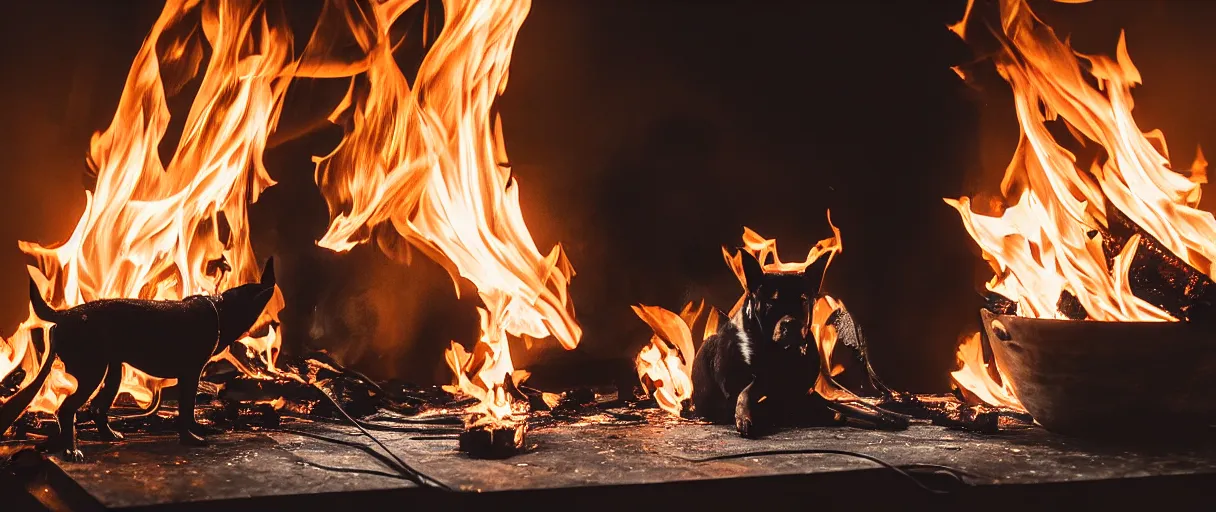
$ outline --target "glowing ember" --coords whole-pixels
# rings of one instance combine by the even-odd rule
[[[691,368],[695,354],[691,331],[701,318],[705,319],[702,342],[717,331],[718,317],[717,310],[712,308],[706,309],[703,300],[694,311],[692,302],[687,303],[679,315],[657,306],[633,306],[634,312],[651,327],[654,333],[649,345],[643,348],[636,358],[636,366],[640,380],[647,393],[653,396],[660,407],[674,415],[681,416],[688,410],[692,395]]]
[[[1060,305],[1062,296],[1073,295],[1090,319],[1100,321],[1174,321],[1173,316],[1132,294],[1128,278],[1132,257],[1143,242],[1139,235],[1132,236],[1108,263],[1100,234],[1109,232],[1111,218],[1119,212],[1193,267],[1210,276],[1216,249],[1216,217],[1198,209],[1201,183],[1206,182],[1206,163],[1199,153],[1189,173],[1178,173],[1171,168],[1164,138],[1160,131],[1142,132],[1133,118],[1131,88],[1142,80],[1131,60],[1121,33],[1115,58],[1077,54],[1034,14],[1023,0],[999,1],[1001,51],[993,57],[996,68],[1012,87],[1021,133],[1019,146],[1000,186],[1005,206],[999,217],[972,212],[969,198],[945,201],[958,210],[968,231],[996,273],[986,288],[1016,302],[1018,315],[1036,318],[1067,318]],[[977,337],[965,338],[958,352],[964,368],[953,374],[956,385],[991,405],[1017,405],[1009,387],[994,382],[982,365]],[[1059,121],[1083,145],[1100,148],[1101,159],[1084,170],[1048,130],[1048,123]],[[964,19],[950,28],[963,37],[973,8],[970,1]]]
[[[281,17],[257,3],[169,0],[134,60],[111,126],[92,139],[88,162],[96,175],[96,187],[86,194],[86,209],[68,240],[51,248],[24,241],[19,246],[37,265],[31,271],[51,306],[63,308],[102,298],[178,299],[193,294],[215,293],[257,279],[259,271],[249,241],[247,208],[272,181],[261,164],[266,138],[276,125],[287,81],[283,74],[291,63],[291,40]],[[174,155],[165,167],[157,152],[171,117],[165,99],[197,74],[201,63],[207,65]],[[30,329],[45,325],[31,315],[0,348],[0,375],[21,365],[32,378],[38,361],[30,349]],[[58,364],[29,410],[51,412],[77,385]],[[151,405],[158,390],[174,381],[153,378],[124,365],[122,389],[142,405]],[[250,371],[273,371],[278,348],[277,332],[271,328],[266,336],[241,340],[253,358],[262,368],[241,367]],[[277,293],[260,323],[270,322],[284,305]],[[210,47],[209,58],[204,62],[204,43]]]
[[[576,348],[581,336],[566,289],[575,272],[558,246],[545,255],[537,249],[520,210],[517,183],[511,175],[494,101],[505,90],[515,37],[531,6],[528,0],[445,0],[443,30],[431,44],[412,84],[399,68],[392,52],[400,42],[389,34],[394,21],[417,2],[406,0],[372,4],[371,13],[353,12],[341,18],[350,23],[371,23],[353,30],[368,53],[365,59],[344,69],[326,68],[327,75],[365,75],[360,87],[353,86],[333,119],[349,111],[354,119],[342,144],[330,155],[318,160],[316,179],[330,207],[331,223],[319,245],[340,252],[369,240],[374,227],[386,226],[446,268],[454,282],[463,277],[475,285],[484,305],[480,312],[482,333],[472,355],[453,343],[445,356],[456,377],[454,387],[482,401],[472,412],[493,420],[511,416],[511,399],[503,384],[513,371],[507,335],[540,339],[552,336],[566,349]]]

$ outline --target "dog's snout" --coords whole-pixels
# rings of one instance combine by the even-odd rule
[[[800,330],[797,320],[793,316],[787,315],[781,318],[775,325],[772,335],[772,341],[778,342],[796,330]]]

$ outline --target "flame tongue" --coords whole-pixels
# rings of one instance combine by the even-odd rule
[[[951,373],[951,379],[969,403],[981,402],[989,405],[1006,407],[1015,410],[1025,412],[1024,408],[1016,397],[1009,380],[1001,374],[1001,382],[997,383],[989,372],[991,367],[984,360],[981,334],[977,332],[962,338],[957,351],[957,358],[961,368]]]
[[[501,420],[511,415],[509,395],[504,388],[505,378],[513,372],[507,336],[554,337],[567,350],[576,347],[582,335],[565,289],[575,272],[558,246],[544,256],[536,246],[521,213],[517,185],[506,162],[499,121],[492,104],[505,88],[514,38],[529,11],[529,1],[449,0],[444,2],[444,28],[428,50],[411,87],[391,53],[397,42],[389,36],[389,26],[415,2],[391,2],[373,5],[372,28],[348,25],[354,33],[366,35],[367,58],[343,68],[325,67],[328,75],[366,74],[367,87],[353,88],[339,109],[353,112],[352,125],[341,147],[318,161],[316,177],[331,210],[331,224],[318,245],[341,252],[367,240],[372,227],[389,223],[400,236],[446,267],[454,282],[465,278],[476,287],[485,308],[480,309],[482,333],[473,355],[453,344],[445,359],[456,375],[454,387],[481,400],[475,411]],[[363,16],[346,16],[347,20],[361,20]]]
[[[249,243],[247,204],[273,183],[260,162],[266,139],[277,122],[287,80],[281,76],[290,62],[291,37],[278,18],[257,2],[206,2],[169,0],[135,58],[111,126],[93,137],[88,160],[96,173],[96,189],[86,195],[86,209],[66,243],[48,247],[22,241],[21,250],[32,257],[45,280],[38,281],[42,293],[54,307],[63,308],[102,298],[178,299],[192,294],[215,293],[258,278],[259,270]],[[162,70],[180,71],[169,89],[196,76],[204,45],[192,23],[199,23],[211,54],[175,153],[167,167],[163,166],[157,151],[170,119]],[[19,363],[28,367],[29,330],[44,324],[31,314],[5,345],[7,360],[0,358],[0,375]],[[173,381],[155,379],[125,366],[122,389],[147,406],[158,388]],[[76,384],[59,369],[30,409],[51,412]],[[268,337],[243,340],[272,371],[278,336],[273,330]],[[267,308],[266,318],[272,318],[283,304],[278,299]]]
[[[701,318],[705,319],[702,341],[716,333],[718,317],[715,309],[706,310],[704,300],[694,311],[692,302],[687,303],[679,315],[660,307],[652,306],[633,306],[634,313],[650,326],[655,333],[650,342],[637,356],[635,362],[639,378],[648,394],[652,394],[660,407],[673,415],[682,416],[688,409],[688,402],[692,397],[693,386],[690,376],[695,354],[691,330]]]
[[[1011,86],[1022,134],[1020,144],[1001,185],[1008,206],[998,218],[972,213],[968,198],[946,201],[958,210],[970,235],[977,241],[996,273],[988,288],[1018,303],[1020,315],[1041,318],[1065,318],[1057,304],[1065,291],[1076,297],[1091,319],[1105,321],[1170,321],[1170,314],[1132,294],[1127,275],[1139,238],[1124,243],[1109,265],[1098,233],[1107,231],[1111,214],[1121,214],[1193,267],[1209,275],[1216,250],[1216,217],[1197,209],[1201,182],[1206,180],[1206,164],[1200,154],[1189,177],[1171,169],[1161,132],[1142,133],[1132,115],[1131,87],[1141,82],[1139,73],[1132,63],[1122,34],[1115,57],[1077,55],[1020,0],[1000,0],[1003,51],[993,59],[998,70]],[[1079,140],[1102,147],[1108,157],[1087,171],[1078,166],[1072,153],[1059,144],[1049,131],[1046,122],[1059,119]],[[953,28],[962,35],[966,19]],[[1090,84],[1085,74],[1097,81],[1097,88]],[[1080,60],[1087,61],[1089,72],[1083,70]]]

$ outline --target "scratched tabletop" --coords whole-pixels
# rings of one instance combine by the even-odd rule
[[[755,441],[739,438],[731,427],[698,424],[649,413],[646,420],[628,424],[590,419],[576,423],[531,428],[527,440],[528,451],[504,460],[475,460],[457,451],[456,437],[415,432],[374,431],[375,435],[408,464],[451,487],[479,492],[727,479],[743,477],[851,472],[878,468],[873,462],[839,455],[799,454],[748,457],[704,462],[697,459],[749,451],[824,448],[860,452],[896,464],[940,464],[967,472],[970,482],[980,485],[1029,484],[1216,473],[1216,441],[1194,440],[1172,445],[1137,446],[1064,438],[1031,426],[990,434],[977,434],[924,424],[896,432],[834,427],[788,429]],[[399,477],[389,465],[369,453],[374,444],[352,427],[337,423],[284,422],[282,429],[215,435],[207,448],[181,447],[171,435],[130,434],[125,442],[114,444],[85,442],[82,447],[88,458],[83,464],[53,460],[63,472],[106,509],[275,496],[408,489],[416,485]]]

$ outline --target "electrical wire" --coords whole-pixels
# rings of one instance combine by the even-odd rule
[[[436,427],[412,427],[383,425],[375,423],[365,422],[358,421],[359,425],[368,430],[401,433],[413,433],[430,434],[434,433],[443,434],[457,434],[462,430],[454,428],[443,428],[448,423],[405,423],[409,424],[432,425],[440,425]],[[302,415],[298,417],[305,417],[313,421],[325,422],[337,424],[346,424],[350,422],[339,419],[333,419],[314,416],[304,416]]]
[[[970,485],[962,476],[977,476],[945,465],[927,464],[912,464],[901,466],[894,465],[877,457],[862,453],[845,450],[827,449],[787,449],[785,450],[763,450],[713,456],[699,459],[695,459],[676,456],[675,457],[689,462],[700,463],[722,460],[762,456],[803,454],[814,455],[818,454],[846,456],[870,461],[892,471],[909,480],[921,489],[934,494],[947,494],[952,491],[927,486],[911,472],[923,469],[930,469],[939,474],[946,474],[962,485]]]
[[[912,473],[921,470],[931,470],[936,474],[945,474],[962,485],[971,485],[963,477],[979,478],[977,475],[945,465],[917,463],[898,466],[874,456],[854,451],[831,449],[786,449],[784,450],[763,450],[713,456],[699,459],[674,456],[679,459],[695,463],[700,463],[741,458],[780,455],[837,455],[862,459],[879,465],[905,478],[924,491],[936,494],[949,494],[951,491],[928,486]],[[346,420],[360,430],[362,434],[370,439],[391,457],[391,461],[385,458],[364,445],[360,445],[384,463],[395,466],[401,473],[401,477],[422,486],[448,491],[452,490],[449,486],[413,468],[407,464],[359,422],[349,415],[333,397],[314,382],[312,386],[325,397]],[[307,463],[319,468],[337,470],[348,472],[392,476],[385,473],[372,470],[364,470],[333,468]],[[307,436],[347,445],[355,444],[318,435],[311,434]]]
[[[316,383],[311,383],[312,387],[316,389],[327,399],[344,418],[359,429],[365,436],[369,438],[396,462],[396,468],[409,480],[421,486],[448,491],[452,490],[449,486],[413,468],[406,463],[370,432],[359,422],[350,416],[333,397]]]

